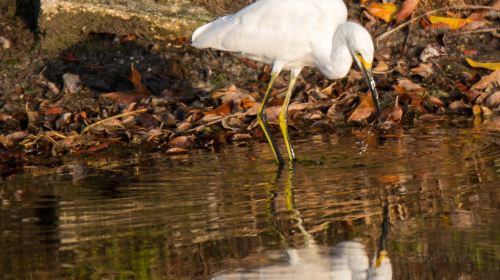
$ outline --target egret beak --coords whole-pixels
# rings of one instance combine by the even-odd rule
[[[356,55],[360,63],[359,64],[364,76],[367,83],[372,93],[372,98],[376,108],[377,119],[380,124],[381,122],[381,115],[379,98],[374,79],[372,73],[372,64],[368,62],[360,55]]]

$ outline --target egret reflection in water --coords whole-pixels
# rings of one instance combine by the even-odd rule
[[[303,226],[300,212],[295,206],[295,201],[293,193],[293,184],[294,170],[292,164],[287,173],[287,179],[285,189],[286,205],[296,223],[297,230],[302,234],[304,241],[304,248],[288,248],[284,253],[284,263],[253,269],[248,269],[239,272],[220,274],[213,278],[218,280],[233,279],[311,279],[318,280],[322,279],[355,280],[387,280],[392,279],[392,267],[386,247],[389,224],[388,206],[384,210],[384,216],[379,244],[376,252],[371,262],[363,244],[357,241],[343,241],[330,248],[317,245],[313,237]],[[287,247],[285,234],[277,232]],[[281,173],[280,168],[277,179]]]

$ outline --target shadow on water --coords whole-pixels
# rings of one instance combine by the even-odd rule
[[[103,158],[99,165],[89,165],[86,172],[66,173],[31,177],[24,175],[14,176],[0,184],[0,272],[6,279],[25,278],[65,278],[205,279],[213,277],[255,279],[257,275],[297,276],[314,271],[320,279],[329,275],[358,275],[362,280],[380,272],[376,269],[391,266],[393,279],[497,279],[499,275],[497,248],[498,184],[500,169],[498,135],[454,127],[423,127],[386,133],[382,143],[373,133],[357,129],[330,134],[319,134],[296,140],[296,148],[304,157],[322,161],[322,165],[302,163],[278,172],[266,143],[251,143],[245,146],[228,146],[218,152],[194,151],[190,154],[165,158],[163,154],[133,154],[126,159]],[[349,265],[354,259],[357,266]]]

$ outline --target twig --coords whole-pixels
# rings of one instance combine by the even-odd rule
[[[497,9],[488,6],[470,5],[462,5],[464,6],[446,7],[437,9],[429,11],[423,14],[413,18],[410,20],[406,22],[401,24],[395,28],[385,32],[382,34],[376,37],[376,43],[378,44],[379,41],[384,39],[393,33],[401,29],[415,21],[416,21],[428,15],[443,11],[445,11],[451,9],[457,10],[466,9],[479,9],[494,10],[496,11]]]
[[[81,134],[85,134],[88,130],[111,119],[115,119],[131,115],[138,113],[141,113],[147,111],[147,109],[146,108],[142,108],[134,111],[131,111],[113,116],[107,118],[96,122],[89,125],[81,132]]]
[[[184,131],[184,133],[187,133],[192,132],[210,125],[222,122],[224,120],[231,117],[236,117],[243,116],[247,114],[247,111],[242,112],[240,111],[229,115],[224,116],[215,120],[205,123],[188,130]]]
[[[481,33],[496,32],[500,32],[500,28],[485,28],[487,29],[470,30],[466,30],[464,31],[451,33],[450,35],[455,35],[455,36],[467,34],[476,33]]]

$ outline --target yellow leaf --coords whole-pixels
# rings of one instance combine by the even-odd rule
[[[483,68],[492,70],[497,71],[495,70],[500,70],[500,63],[481,62],[477,62],[469,58],[466,58],[466,60],[470,66],[474,67],[475,68]]]
[[[375,2],[370,4],[370,6],[366,9],[370,12],[369,13],[376,17],[380,18],[386,22],[390,22],[393,18],[397,9],[396,5],[392,3],[384,3],[386,4],[375,3]]]
[[[429,21],[434,25],[444,25],[451,29],[458,29],[464,26],[472,21],[472,20],[468,18],[464,19],[458,18],[445,17],[435,16],[432,15],[428,17]]]

